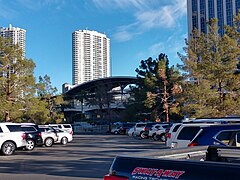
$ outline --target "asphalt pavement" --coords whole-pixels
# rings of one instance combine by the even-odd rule
[[[125,135],[74,135],[74,141],[64,146],[57,144],[52,147],[38,147],[31,151],[18,150],[13,156],[6,156],[0,155],[0,179],[3,180],[66,180],[92,180],[103,179],[103,176],[108,173],[108,171],[115,156],[119,155],[138,156],[144,157],[151,154],[156,154],[165,148],[164,143],[158,142],[148,139],[140,140],[142,139],[129,137]]]

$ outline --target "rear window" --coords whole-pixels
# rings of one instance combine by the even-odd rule
[[[63,125],[64,128],[71,128],[71,125]]]
[[[176,132],[181,125],[181,124],[177,125],[176,125],[172,131],[172,132]]]
[[[163,125],[162,127],[166,129],[167,128],[171,126],[167,125]]]
[[[45,132],[50,131],[50,128],[39,128],[40,133],[41,132]]]
[[[33,127],[21,127],[22,129],[22,131],[35,131],[37,130]]]
[[[182,140],[192,140],[196,135],[200,129],[200,127],[183,127],[177,138],[177,139]]]
[[[148,123],[147,122],[146,127],[153,127],[151,126],[158,124],[156,123]]]
[[[20,125],[6,125],[10,132],[16,132],[23,131]]]
[[[146,124],[136,124],[136,127],[142,127],[146,126]]]

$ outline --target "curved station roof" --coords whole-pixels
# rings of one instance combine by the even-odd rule
[[[137,78],[136,77],[124,76],[114,76],[116,77],[112,77],[102,78],[94,80],[80,84],[66,92],[65,94],[69,96],[73,96],[77,94],[78,92],[83,91],[94,92],[96,88],[100,87],[98,86],[103,86],[103,85],[109,90],[114,89],[112,88],[118,87],[120,86],[124,88],[128,85],[132,84],[136,84],[137,80]]]

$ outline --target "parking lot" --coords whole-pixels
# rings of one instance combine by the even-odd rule
[[[41,180],[64,180],[62,179],[71,180],[90,180],[103,179],[103,176],[108,173],[108,171],[113,159],[117,155],[149,156],[149,154],[158,152],[165,148],[164,143],[153,141],[149,139],[140,139],[129,137],[125,135],[75,135],[73,142],[66,145],[55,145],[52,147],[38,147],[31,151],[18,150],[13,156],[0,156],[0,167],[1,179],[7,180],[11,179],[22,180],[30,179]]]

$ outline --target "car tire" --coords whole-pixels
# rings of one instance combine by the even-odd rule
[[[67,137],[63,137],[61,140],[61,144],[66,145],[68,142],[68,138]]]
[[[140,135],[141,139],[146,139],[148,137],[143,133],[145,132],[141,132]]]
[[[160,141],[165,142],[166,142],[167,138],[166,138],[165,134],[162,134],[160,137]]]
[[[154,135],[153,133],[153,140],[155,141],[159,141],[160,140],[160,136],[155,133]]]
[[[28,139],[27,141],[26,139],[27,144],[25,148],[26,150],[31,151],[35,148],[35,143],[32,139]]]
[[[8,155],[12,155],[15,151],[16,150],[16,146],[13,142],[9,141],[5,141],[7,142],[4,142],[1,148],[2,154],[8,156]]]
[[[51,138],[47,138],[44,143],[45,146],[47,147],[51,147],[53,144],[53,139]]]

